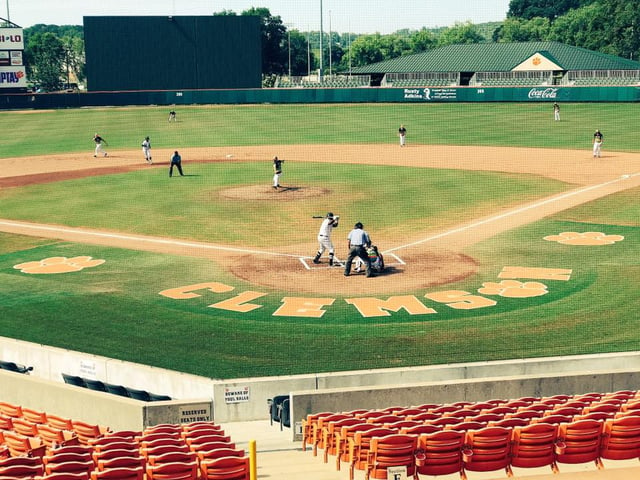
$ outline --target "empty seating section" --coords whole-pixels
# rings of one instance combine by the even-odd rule
[[[553,72],[547,71],[515,71],[513,72],[479,72],[475,74],[470,84],[474,86],[528,86],[553,85]]]
[[[335,457],[336,471],[348,464],[348,478],[353,480],[359,470],[365,479],[374,478],[386,479],[390,468],[403,472],[407,479],[454,474],[459,474],[462,480],[467,479],[467,472],[502,472],[506,476],[512,476],[520,469],[547,467],[553,473],[561,472],[563,465],[592,463],[594,469],[605,468],[606,461],[640,459],[640,391],[624,390],[610,393],[592,393],[580,395],[563,395],[442,404],[433,404],[347,412],[324,412],[308,415],[302,422],[302,447],[329,464],[329,457]]]
[[[390,73],[386,74],[381,86],[390,87],[439,87],[456,86],[460,84],[460,76],[458,73],[446,72],[423,72],[421,73]]]
[[[95,379],[91,379],[69,374],[62,373],[63,380],[67,384],[90,389],[95,391],[99,391],[121,396],[148,402],[153,401],[162,401],[171,400],[170,396],[150,392],[143,390],[116,384],[113,384]]]
[[[249,480],[250,470],[250,459],[244,450],[238,448],[224,432],[221,426],[211,422],[195,422],[187,424],[162,424],[147,428],[143,431],[113,431],[106,427],[52,415],[5,402],[0,402],[0,478],[44,480],[100,480],[104,479],[121,480],[208,480]]]
[[[370,86],[371,78],[369,75],[325,75],[321,80],[317,77],[283,77],[278,79],[276,86],[278,88],[357,88]]]
[[[567,75],[567,84],[577,86],[615,86],[640,85],[640,70],[604,70],[600,71],[570,71]]]

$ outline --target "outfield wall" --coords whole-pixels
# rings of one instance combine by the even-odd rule
[[[441,103],[474,102],[640,102],[640,86],[574,87],[448,87],[426,88],[393,88],[371,87],[349,88],[297,88],[275,89],[132,91],[104,92],[0,95],[0,109],[46,109],[138,105],[244,104],[377,103]]]
[[[289,376],[218,380],[62,349],[0,337],[0,359],[34,367],[30,375],[0,371],[0,401],[6,401],[93,423],[107,424],[113,428],[134,429],[159,423],[176,423],[198,411],[220,423],[268,419],[267,400],[277,395],[288,394],[292,395],[292,418],[298,420],[312,412],[418,404],[429,402],[476,401],[495,397],[515,398],[525,395],[552,395],[640,388],[640,352],[525,359],[373,370],[324,373]],[[65,384],[61,376],[62,372],[171,396],[175,400],[163,402],[145,402]]]

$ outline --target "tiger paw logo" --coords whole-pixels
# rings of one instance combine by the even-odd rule
[[[583,233],[573,232],[564,232],[557,235],[552,235],[544,237],[544,240],[555,242],[566,245],[585,245],[590,246],[611,245],[617,242],[624,240],[624,236],[618,235],[610,235],[600,232],[587,232]]]
[[[97,259],[93,259],[89,256],[79,256],[74,258],[60,257],[51,257],[38,261],[25,262],[14,266],[14,269],[19,269],[22,273],[33,274],[54,274],[76,272],[88,268],[94,267],[105,263],[105,260]]]
[[[477,292],[488,295],[498,295],[502,297],[513,298],[530,298],[544,295],[548,293],[547,287],[545,284],[538,282],[522,282],[515,280],[505,280],[498,283],[496,282],[484,282],[482,287]]]

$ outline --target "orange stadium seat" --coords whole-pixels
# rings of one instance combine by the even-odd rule
[[[53,473],[40,477],[36,477],[35,480],[89,480],[90,478],[89,473],[81,472],[72,473],[70,472],[57,472]]]
[[[250,474],[249,457],[234,457],[224,457],[216,459],[206,459],[201,461],[200,466],[201,476],[202,480],[250,480]]]
[[[88,460],[86,461],[66,461],[49,463],[45,464],[45,473],[48,475],[54,473],[86,473],[88,476],[95,466],[92,460]]]
[[[68,445],[79,445],[79,440],[73,431],[63,430],[58,429],[45,424],[37,424],[37,435],[46,445],[50,449],[61,446]]]
[[[201,451],[208,451],[216,449],[227,448],[235,449],[236,447],[235,443],[231,442],[208,442],[200,444],[194,444],[187,447],[186,451],[192,451],[197,453]]]
[[[143,480],[144,476],[144,471],[142,467],[130,468],[122,467],[124,468],[114,468],[101,471],[93,471],[91,474],[91,480]]]
[[[155,465],[148,465],[146,469],[147,476],[147,480],[198,480],[198,466],[196,461],[191,462],[178,462],[166,463]]]
[[[370,478],[379,479],[388,479],[387,471],[389,467],[406,467],[406,477],[411,478],[415,473],[415,452],[417,444],[417,436],[411,435],[392,434],[387,436],[375,437],[371,439],[369,450],[366,461],[365,470],[365,480]]]
[[[508,428],[512,428],[518,426],[525,426],[530,424],[529,420],[520,418],[506,418],[496,421],[492,421],[488,422],[487,426],[498,426]]]
[[[110,449],[99,452],[95,451],[92,454],[93,461],[96,465],[102,460],[109,460],[115,458],[137,458],[141,456],[141,454],[139,450],[135,448],[129,449]]]
[[[452,430],[461,431],[465,432],[469,430],[478,430],[486,427],[487,423],[482,422],[470,421],[464,421],[454,424],[445,425],[443,430]]]
[[[120,456],[109,458],[101,458],[97,460],[96,465],[97,469],[101,471],[116,468],[133,468],[140,467],[144,468],[146,465],[146,461],[145,457],[139,455],[135,456],[131,455],[131,456],[126,455],[124,456]]]
[[[362,422],[358,419],[353,417],[349,417],[344,419],[329,421],[323,427],[322,432],[324,448],[323,455],[324,464],[328,462],[328,455],[337,455],[337,435],[343,426],[348,426],[357,424]]]
[[[244,457],[246,452],[242,449],[223,448],[219,448],[207,451],[201,451],[197,452],[198,461],[215,459],[225,457]]]
[[[103,436],[109,432],[108,428],[103,426],[86,423],[82,421],[72,420],[73,430],[79,438],[80,443],[85,444],[89,444],[90,440],[99,438]]]
[[[437,476],[458,473],[462,473],[462,448],[464,443],[465,433],[453,430],[449,431],[440,431],[432,433],[419,435],[417,443],[416,458],[416,470],[419,475]]]
[[[175,451],[157,455],[150,455],[146,457],[147,464],[153,466],[162,464],[178,462],[185,463],[193,462],[197,460],[197,456],[196,452],[179,452]]]
[[[12,419],[13,429],[16,432],[22,435],[33,437],[38,436],[37,424],[19,417],[17,417]]]
[[[324,416],[329,416],[335,414],[332,412],[322,412],[314,414],[308,414],[306,418],[302,422],[302,450],[306,451],[306,446],[312,444],[313,440],[314,427],[317,422],[318,418]]]
[[[404,427],[399,429],[399,434],[407,434],[414,435],[427,434],[442,431],[440,427],[432,425],[424,424],[411,427]]]
[[[47,414],[47,424],[52,427],[62,430],[66,430],[73,431],[73,423],[71,419],[66,418],[51,414]]]
[[[640,459],[640,416],[630,416],[632,415],[604,421],[600,449],[600,458],[608,460],[617,460]]]
[[[29,408],[22,407],[22,417],[26,420],[39,424],[45,424],[47,420],[47,414],[41,411]]]
[[[46,451],[46,445],[39,438],[29,437],[10,431],[6,431],[2,433],[4,441],[10,452],[11,456],[22,456],[41,457],[45,455]]]
[[[515,427],[513,430],[511,450],[511,467],[531,468],[549,466],[553,472],[557,471],[555,460],[555,448],[557,439],[558,431],[557,425],[541,423],[519,427]]]
[[[545,415],[545,416],[532,419],[530,423],[532,424],[543,423],[555,425],[562,423],[568,423],[573,420],[573,416],[569,415],[551,414],[553,415]]]
[[[345,414],[336,414],[332,415],[319,417],[312,427],[312,437],[311,442],[313,454],[316,457],[318,448],[323,449],[325,448],[323,431],[328,423],[341,420],[354,419],[351,415]]]
[[[556,463],[576,464],[594,462],[600,469],[601,463],[599,459],[600,451],[600,439],[603,428],[603,422],[595,420],[582,420],[569,423],[563,423],[558,426],[558,439],[556,447]]]
[[[383,428],[376,428],[369,430],[356,432],[354,437],[349,439],[349,479],[353,480],[354,476],[355,470],[365,470],[366,464],[370,449],[371,439],[374,437],[378,437],[396,434],[398,432],[391,429]]]
[[[349,443],[353,438],[357,432],[372,430],[378,428],[378,426],[364,422],[358,424],[350,425],[341,427],[340,431],[336,434],[336,469],[341,470],[341,462],[349,462]]]
[[[6,402],[0,402],[0,414],[8,417],[19,418],[23,416],[22,407],[18,405],[16,405]]]
[[[463,453],[463,471],[489,472],[504,469],[508,475],[510,471],[510,458],[512,429],[503,427],[488,427],[478,430],[470,430],[465,433]]]

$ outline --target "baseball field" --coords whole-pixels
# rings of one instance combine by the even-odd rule
[[[192,106],[177,107],[177,123],[167,122],[168,107],[149,107],[3,112],[0,119],[0,335],[216,378],[232,378],[637,350],[640,273],[640,147],[637,142],[637,104],[562,104],[562,120],[554,122],[551,104],[408,104]],[[360,220],[385,258],[386,271],[372,279],[358,273],[344,278],[341,266],[313,265],[321,216],[330,211],[341,216],[332,238],[339,261],[347,256],[347,232]],[[168,160],[176,149],[182,154],[185,177],[168,177]],[[273,155],[285,159],[280,190],[271,189]],[[591,141],[596,127],[604,133],[603,158],[592,158]],[[108,157],[93,158],[93,134],[106,138]],[[154,165],[146,164],[139,144],[146,135],[151,139]],[[398,125],[407,126],[407,147],[398,146]]]

